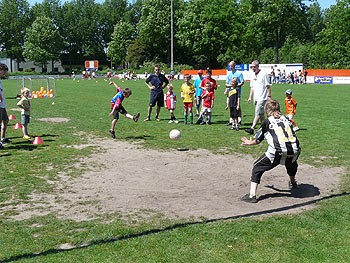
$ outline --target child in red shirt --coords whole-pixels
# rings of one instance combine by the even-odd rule
[[[206,124],[211,124],[211,121],[212,109],[214,105],[214,93],[212,88],[212,84],[209,82],[208,81],[205,85],[205,89],[202,94],[201,96],[202,98],[202,108],[199,120],[202,119],[201,125]]]
[[[176,101],[177,103],[176,95],[173,91],[173,86],[172,84],[168,84],[168,90],[164,95],[164,103],[166,107],[170,113],[170,119],[168,123],[178,123],[178,121],[175,116],[174,113],[175,108],[176,110]]]

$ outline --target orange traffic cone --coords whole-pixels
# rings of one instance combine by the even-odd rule
[[[15,120],[16,119],[15,115],[11,114],[10,116],[9,114],[9,120]]]
[[[13,129],[22,129],[22,125],[21,124],[17,122],[14,126]]]
[[[35,137],[32,143],[32,144],[37,145],[39,145],[43,143],[43,141],[41,137],[37,136],[38,137]]]

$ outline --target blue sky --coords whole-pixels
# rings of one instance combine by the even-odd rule
[[[336,0],[318,0],[318,2],[320,5],[322,9],[328,8],[332,5],[335,5],[336,4]],[[309,1],[305,1],[305,2],[307,5]]]
[[[321,8],[326,9],[324,8],[328,8],[332,5],[336,4],[336,0],[318,0],[319,4],[320,4]],[[28,0],[29,4],[32,5],[35,3],[39,3],[43,1],[37,0]],[[104,0],[95,0],[96,3],[100,3],[104,2]],[[71,1],[69,0],[61,0],[61,3],[68,1]],[[308,2],[310,1],[305,1],[306,4],[310,3]]]

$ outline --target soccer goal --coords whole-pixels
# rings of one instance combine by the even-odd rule
[[[26,87],[30,90],[31,98],[52,98],[56,96],[56,79],[53,77],[44,77],[46,78],[40,77],[24,77],[20,80],[18,80],[18,85],[19,93],[18,91],[19,96],[21,93],[21,88]]]

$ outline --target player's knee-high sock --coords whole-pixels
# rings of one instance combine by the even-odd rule
[[[193,113],[190,113],[190,124],[193,124]]]
[[[209,112],[208,115],[208,123],[211,123],[212,116],[212,112]]]
[[[184,123],[187,124],[187,114],[185,112],[184,117]]]

